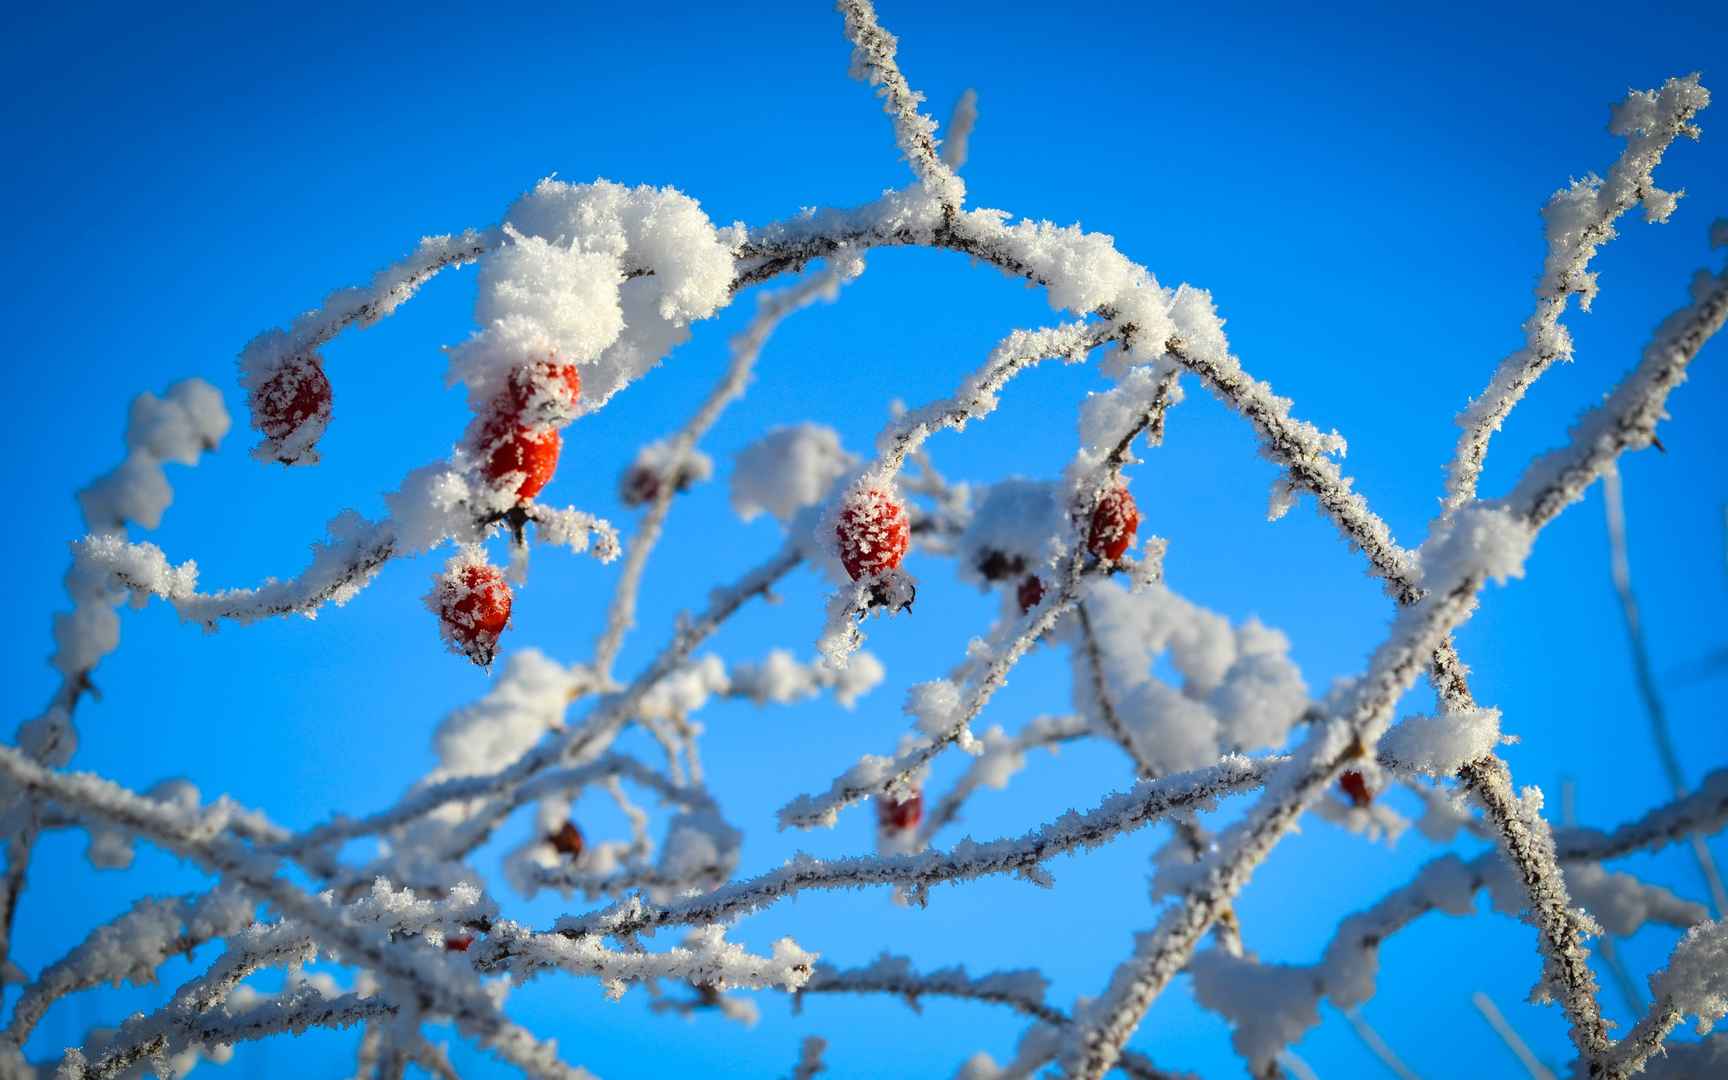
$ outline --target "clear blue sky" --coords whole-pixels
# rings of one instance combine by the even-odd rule
[[[10,306],[5,625],[7,724],[35,714],[52,690],[48,613],[62,607],[66,544],[81,532],[72,491],[117,462],[128,399],[199,374],[243,410],[232,360],[245,341],[403,253],[420,235],[486,225],[540,176],[675,184],[722,222],[766,223],[812,205],[854,205],[908,179],[876,101],[850,78],[837,14],[811,3],[748,7],[365,7],[11,10],[0,19],[12,257],[0,272]],[[966,175],[974,202],[1105,231],[1164,280],[1210,287],[1246,366],[1352,442],[1347,469],[1407,544],[1435,510],[1456,413],[1517,341],[1542,253],[1538,208],[1554,188],[1614,160],[1606,108],[1627,90],[1699,69],[1720,94],[1701,143],[1677,146],[1658,181],[1690,192],[1666,228],[1631,221],[1602,258],[1597,310],[1571,316],[1579,362],[1547,377],[1496,444],[1484,486],[1493,493],[1621,373],[1706,257],[1704,228],[1728,210],[1728,22],[1720,5],[1471,5],[1432,10],[1118,4],[1065,12],[996,3],[885,3],[905,70],[942,118],[965,87],[978,88],[982,114]],[[431,761],[427,735],[442,712],[485,691],[485,676],[444,652],[420,600],[435,562],[393,565],[357,602],[319,618],[204,634],[159,607],[125,614],[122,649],[100,669],[77,763],[140,787],[177,774],[297,825],[386,805]],[[893,400],[944,395],[1006,329],[1050,321],[1044,298],[947,254],[880,252],[840,305],[797,316],[771,343],[754,386],[710,438],[722,476],[677,504],[623,668],[643,662],[681,610],[775,546],[772,522],[736,523],[725,506],[724,463],[766,425],[817,419],[865,449]],[[472,272],[444,277],[393,319],[327,350],[338,409],[322,468],[289,472],[252,463],[243,430],[199,470],[172,469],[177,498],[155,540],[217,587],[297,572],[325,520],[345,506],[373,514],[406,470],[442,456],[466,419],[438,350],[469,333]],[[1607,825],[1662,798],[1610,591],[1600,500],[1593,494],[1543,535],[1526,580],[1492,592],[1461,640],[1479,698],[1504,710],[1514,776],[1557,799],[1561,777],[1576,777],[1583,821]],[[1286,630],[1312,688],[1356,673],[1390,618],[1386,600],[1307,502],[1275,526],[1263,522],[1271,466],[1257,457],[1247,427],[1192,384],[1167,440],[1133,478],[1148,530],[1170,539],[1169,581],[1199,604]],[[1060,1004],[1100,990],[1137,929],[1148,927],[1147,834],[1054,866],[1055,891],[1003,881],[936,891],[927,912],[897,910],[884,892],[807,897],[742,923],[739,937],[759,947],[786,933],[843,966],[902,950],[927,967],[1044,968]],[[603,1076],[789,1072],[803,1034],[828,1037],[833,1076],[946,1075],[976,1048],[1008,1058],[1021,1020],[987,1005],[825,999],[796,1016],[769,994],[758,1029],[650,1016],[640,989],[609,1006],[594,985],[558,977],[517,991],[519,1014]],[[824,835],[777,835],[772,811],[900,735],[902,688],[948,669],[992,605],[925,561],[917,616],[873,625],[871,644],[893,675],[861,708],[714,709],[704,754],[719,795],[746,834],[745,871],[770,868],[796,848],[837,855],[869,846],[865,817]],[[1663,443],[1625,466],[1633,561],[1658,671],[1668,676],[1728,642],[1722,513],[1728,498],[1728,356],[1714,343],[1674,401]],[[1424,1075],[1518,1075],[1468,1000],[1483,988],[1553,1065],[1569,1056],[1559,1011],[1521,1004],[1539,965],[1529,928],[1492,913],[1465,920],[1436,916],[1390,943],[1368,1018]],[[1338,918],[1396,887],[1437,851],[1413,834],[1388,851],[1316,821],[1279,851],[1240,903],[1248,944],[1266,960],[1312,961]],[[744,301],[611,407],[572,429],[550,499],[632,520],[614,501],[615,476],[637,445],[690,413],[752,305]],[[194,889],[200,875],[153,851],[125,873],[93,872],[71,836],[45,843],[19,916],[18,959],[33,972],[141,892]],[[943,469],[963,480],[1054,474],[1074,451],[1074,404],[1098,377],[1067,369],[1028,375],[988,423],[930,444]],[[548,551],[519,601],[511,639],[571,660],[590,650],[616,570]],[[1111,753],[1080,748],[1034,763],[1012,797],[981,796],[965,824],[979,838],[1018,831],[1129,780]],[[1151,1013],[1135,1045],[1169,1066],[1238,1076],[1224,1030],[1178,982]],[[727,659],[754,659],[776,643],[810,654],[821,588],[804,575],[778,607],[752,609],[714,643]],[[1666,679],[1676,729],[1693,779],[1728,758],[1716,680]],[[194,969],[178,965],[160,988],[92,993],[51,1013],[28,1050],[52,1055],[79,1029],[149,1007]],[[240,1050],[234,1075],[343,1075],[353,1033]],[[1030,660],[985,720],[1010,727],[1064,702],[1064,664],[1045,654]],[[1298,1048],[1325,1078],[1374,1075],[1374,1064],[1331,1013]],[[1673,852],[1630,867],[1698,897],[1690,861]],[[1649,931],[1624,946],[1635,971],[1657,964],[1675,935]],[[515,913],[541,925],[567,907],[545,897]],[[496,1072],[490,1059],[459,1049],[464,1075]]]

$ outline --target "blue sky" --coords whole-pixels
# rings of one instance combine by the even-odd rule
[[[819,3],[749,8],[471,7],[11,11],[0,18],[13,250],[0,279],[13,307],[5,486],[12,494],[5,711],[26,719],[52,692],[48,614],[62,606],[66,543],[81,532],[72,492],[118,461],[127,400],[199,374],[242,410],[233,359],[246,340],[399,256],[421,235],[489,224],[540,176],[678,185],[720,222],[765,223],[813,205],[854,205],[908,179],[876,102],[847,73],[838,16]],[[1463,5],[1441,11],[1096,4],[1071,14],[1009,4],[883,4],[904,68],[940,118],[972,86],[983,112],[965,173],[974,203],[1104,231],[1163,280],[1211,288],[1245,366],[1351,441],[1347,469],[1407,545],[1434,513],[1456,413],[1518,340],[1542,252],[1538,207],[1557,186],[1613,162],[1606,108],[1627,90],[1696,70],[1727,94],[1728,19],[1717,6]],[[436,559],[393,565],[359,600],[320,618],[203,634],[160,607],[125,614],[122,649],[100,669],[77,763],[138,786],[181,774],[296,825],[385,805],[430,762],[429,732],[442,712],[485,691],[485,676],[443,651],[420,601]],[[800,314],[773,339],[751,389],[707,442],[722,472],[677,505],[621,669],[643,663],[681,611],[777,545],[772,522],[737,523],[725,505],[725,463],[767,425],[816,419],[865,449],[897,397],[913,403],[946,394],[1007,329],[1050,322],[1044,297],[947,254],[879,252],[839,305]],[[266,469],[247,458],[242,430],[198,470],[171,469],[177,500],[153,539],[216,587],[296,572],[326,519],[345,506],[373,514],[406,470],[443,456],[467,418],[438,351],[471,330],[472,271],[443,277],[394,318],[327,350],[338,410],[319,469]],[[1595,493],[1544,533],[1525,580],[1493,591],[1460,640],[1479,699],[1504,709],[1514,776],[1550,795],[1574,777],[1583,821],[1607,825],[1662,798],[1610,588],[1600,499]],[[1170,539],[1169,582],[1199,604],[1283,628],[1312,688],[1356,673],[1391,617],[1388,603],[1308,502],[1271,526],[1263,517],[1271,475],[1243,424],[1192,383],[1166,441],[1133,475],[1146,529]],[[1004,881],[936,891],[927,911],[900,910],[881,892],[807,897],[741,923],[740,938],[757,947],[787,933],[841,965],[906,951],[926,967],[1044,968],[1058,1003],[1096,992],[1153,913],[1144,896],[1151,833],[1054,866],[1054,891]],[[559,978],[517,991],[519,1014],[603,1076],[789,1072],[803,1034],[828,1037],[833,1076],[945,1075],[976,1048],[1008,1057],[1021,1021],[985,1005],[813,1000],[798,1017],[766,994],[758,1029],[650,1016],[640,990],[611,1006],[592,985]],[[1715,343],[1673,401],[1664,444],[1625,465],[1633,570],[1691,778],[1728,759],[1721,680],[1684,679],[1685,666],[1728,642],[1722,506],[1728,501],[1728,373]],[[771,867],[795,849],[838,855],[870,844],[862,817],[820,836],[776,834],[775,808],[899,737],[902,688],[946,670],[993,609],[937,561],[918,561],[918,615],[872,626],[891,680],[851,714],[826,701],[769,712],[726,706],[709,713],[705,756],[719,795],[746,834],[745,871]],[[1598,262],[1603,293],[1592,313],[1570,315],[1579,360],[1548,375],[1497,441],[1483,487],[1494,494],[1624,370],[1707,256],[1705,226],[1728,211],[1728,102],[1702,115],[1705,140],[1676,146],[1657,179],[1689,194],[1664,228],[1629,220]],[[1521,1003],[1538,971],[1531,930],[1491,913],[1467,920],[1436,917],[1389,943],[1369,1019],[1425,1075],[1518,1075],[1470,1002],[1486,989],[1544,1058],[1568,1056],[1559,1011]],[[1437,851],[1413,834],[1388,851],[1315,821],[1278,851],[1240,903],[1248,944],[1266,960],[1312,961],[1339,918],[1397,886]],[[632,521],[614,499],[615,476],[641,443],[686,418],[718,372],[746,299],[607,409],[572,429],[549,499]],[[1089,369],[1031,373],[987,423],[930,443],[945,472],[968,481],[1055,474],[1075,449],[1074,404],[1103,383]],[[141,892],[192,889],[200,875],[155,852],[124,873],[93,872],[71,836],[45,843],[19,916],[19,960],[34,971]],[[518,603],[512,640],[573,660],[592,648],[616,569],[546,551]],[[980,797],[964,826],[979,838],[1019,831],[1129,781],[1115,755],[1080,747],[1029,768],[1012,797]],[[1223,1028],[1178,983],[1153,1010],[1136,1044],[1170,1067],[1238,1074]],[[822,587],[805,574],[714,642],[728,659],[755,659],[776,643],[810,654]],[[51,1013],[29,1050],[52,1055],[81,1027],[146,1008],[194,970],[181,965],[157,989],[100,991]],[[242,1049],[231,1068],[247,1075],[341,1075],[353,1034]],[[1064,702],[1061,658],[1037,655],[985,717],[1010,728]],[[1372,1075],[1373,1062],[1334,1013],[1299,1048],[1323,1077]],[[1626,867],[1698,897],[1690,860],[1676,851]],[[1635,971],[1658,964],[1675,935],[1650,930],[1624,946]],[[543,898],[518,910],[534,924],[580,906]],[[458,1049],[465,1076],[497,1067]]]

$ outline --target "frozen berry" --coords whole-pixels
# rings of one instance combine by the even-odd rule
[[[1103,495],[1093,512],[1088,537],[1088,549],[1100,559],[1114,562],[1122,557],[1131,543],[1138,529],[1139,517],[1135,502],[1125,486],[1119,483]]]
[[[566,820],[555,832],[548,835],[546,840],[556,851],[574,860],[580,856],[584,847],[584,837],[579,828],[571,821]]]
[[[511,372],[504,401],[505,407],[496,410],[536,423],[555,423],[570,419],[580,397],[581,385],[580,369],[574,364],[559,363],[554,358],[534,362]]]
[[[881,489],[869,488],[851,495],[841,512],[836,531],[842,563],[853,580],[898,568],[910,544],[910,530],[904,507],[894,495]]]
[[[496,413],[481,427],[477,447],[485,459],[485,477],[495,484],[506,484],[512,476],[520,475],[515,488],[517,496],[525,500],[535,497],[551,479],[556,469],[561,448],[561,437],[556,429],[530,427],[511,415]]]
[[[483,562],[459,557],[439,578],[432,597],[434,609],[439,616],[446,641],[482,666],[489,666],[494,658],[499,637],[508,623],[512,604],[512,591],[497,569]]]
[[[468,951],[474,940],[471,934],[461,934],[446,937],[444,943],[445,950],[453,952],[464,952]]]
[[[886,796],[878,798],[878,818],[880,827],[886,830],[902,831],[914,828],[921,822],[923,814],[922,792],[916,792],[908,798],[897,802]]]
[[[1028,613],[1042,601],[1045,591],[1042,581],[1035,575],[1029,575],[1022,580],[1017,589],[1017,598],[1021,608],[1022,614]]]
[[[253,390],[249,398],[253,426],[274,443],[293,439],[306,449],[320,435],[330,419],[332,408],[332,389],[317,353],[289,358]],[[302,454],[285,449],[278,459],[288,464],[296,461]],[[296,435],[309,428],[304,439],[295,439]]]
[[[1374,795],[1369,791],[1364,774],[1355,770],[1346,770],[1340,775],[1339,786],[1357,808],[1367,807],[1372,801]]]

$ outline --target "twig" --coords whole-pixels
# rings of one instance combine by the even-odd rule
[[[1651,661],[1631,580],[1620,476],[1618,469],[1609,469],[1603,475],[1603,499],[1610,547],[1612,576],[1626,630],[1636,681],[1649,721],[1651,738],[1664,773],[1676,799],[1687,795],[1687,786]],[[1693,834],[1690,844],[1694,860],[1706,886],[1713,916],[1720,916],[1728,907],[1728,894],[1703,836]]]
[[[1533,1080],[1555,1080],[1554,1074],[1539,1061],[1485,993],[1478,991],[1472,994],[1472,1002],[1491,1027],[1518,1060]]]

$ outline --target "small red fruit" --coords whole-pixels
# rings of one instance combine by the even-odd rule
[[[472,936],[467,934],[445,937],[444,946],[447,951],[456,952],[464,952],[468,951],[474,940]]]
[[[271,440],[286,440],[310,422],[329,423],[332,405],[332,389],[317,353],[288,358],[262,383],[251,393],[249,401],[254,427]]]
[[[558,852],[574,860],[580,856],[584,848],[584,837],[579,828],[571,821],[566,820],[555,832],[548,835],[547,842]]]
[[[495,413],[480,430],[478,448],[485,456],[485,477],[496,484],[504,484],[512,474],[521,474],[514,493],[524,500],[534,498],[545,486],[555,473],[561,448],[561,437],[556,429],[529,427],[511,416]]]
[[[869,488],[851,495],[841,513],[836,529],[841,560],[851,578],[855,580],[899,567],[910,543],[910,529],[904,507],[896,496],[881,489]]]
[[[512,604],[512,591],[498,570],[484,562],[471,561],[450,566],[439,579],[434,592],[435,608],[440,618],[445,638],[450,644],[482,666],[489,666],[494,658],[499,637],[508,623]]]
[[[923,814],[922,792],[916,792],[904,801],[895,802],[889,797],[883,796],[878,798],[878,816],[879,824],[882,829],[893,831],[902,831],[914,828],[921,822]]]
[[[1127,550],[1138,529],[1139,517],[1136,504],[1125,486],[1119,483],[1101,497],[1092,515],[1088,539],[1088,549],[1100,559],[1113,562],[1119,560]]]
[[[1023,614],[1028,613],[1041,602],[1044,595],[1044,587],[1040,579],[1035,575],[1028,575],[1019,585],[1017,591],[1017,597]]]
[[[581,387],[580,369],[574,364],[559,363],[554,359],[533,362],[512,372],[508,381],[508,389],[500,401],[507,406],[494,411],[545,422],[567,419],[579,400]]]
[[[1372,801],[1373,795],[1368,789],[1364,775],[1360,772],[1355,770],[1346,770],[1340,775],[1339,786],[1351,800],[1354,805],[1359,808],[1366,808]]]

